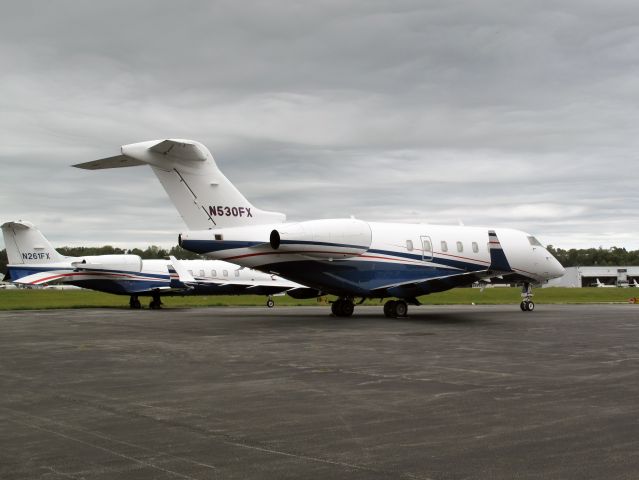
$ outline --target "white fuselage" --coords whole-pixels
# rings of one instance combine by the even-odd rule
[[[403,296],[401,289],[382,293],[381,288],[412,282],[425,282],[423,291],[413,288],[410,295],[430,293],[428,280],[459,276],[464,274],[489,270],[491,264],[487,228],[422,224],[397,224],[338,219],[292,224],[278,224],[188,232],[180,236],[181,245],[187,249],[256,269],[277,273],[285,277],[323,291],[339,295],[368,296]],[[497,228],[496,232],[511,269],[510,273],[532,282],[540,282],[563,275],[564,269],[554,257],[532,236],[522,231]],[[272,236],[274,229],[280,232],[274,249]],[[457,280],[450,288],[460,284]],[[438,285],[437,290],[446,289]]]

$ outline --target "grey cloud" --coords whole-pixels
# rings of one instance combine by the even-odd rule
[[[525,229],[558,246],[620,245],[639,249],[639,225],[633,210],[639,199],[633,179],[639,143],[635,130],[639,120],[637,75],[639,67],[639,5],[629,1],[497,2],[265,2],[111,2],[107,4],[29,1],[10,4],[0,21],[0,54],[4,66],[0,78],[1,220],[29,218],[58,243],[174,244],[175,234],[184,227],[148,168],[97,173],[70,169],[67,165],[115,154],[120,144],[165,137],[193,138],[207,144],[225,172],[257,206],[284,211],[294,220],[350,214],[372,220],[506,225]]]

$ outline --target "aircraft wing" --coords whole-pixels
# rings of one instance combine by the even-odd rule
[[[470,272],[466,272],[412,280],[403,282],[385,285],[372,290],[373,293],[380,294],[384,293],[388,295],[401,297],[422,295],[426,293],[433,293],[450,289],[455,287],[469,285],[476,281],[481,280],[494,275],[489,269]]]

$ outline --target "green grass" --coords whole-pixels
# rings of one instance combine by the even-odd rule
[[[79,308],[99,307],[128,308],[128,297],[85,290],[24,290],[0,290],[0,310]],[[627,302],[632,297],[639,297],[639,289],[629,288],[548,288],[535,290],[534,301],[539,304],[561,304]],[[520,290],[515,288],[487,288],[482,292],[478,289],[461,288],[418,298],[422,303],[432,305],[491,304],[518,304],[520,300]],[[173,297],[162,297],[166,308],[191,307],[244,306],[264,306],[266,301],[265,296],[210,296]],[[297,300],[287,296],[276,296],[275,300],[276,306],[304,306],[326,305],[328,299]],[[149,297],[141,297],[144,308],[148,305]],[[379,305],[379,300],[372,300],[365,304]]]

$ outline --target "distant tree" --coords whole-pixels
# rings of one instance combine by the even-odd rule
[[[564,267],[583,266],[639,266],[639,250],[633,251],[629,251],[624,248],[616,247],[605,249],[601,247],[597,248],[581,249],[572,249],[566,250],[548,245],[549,252],[553,254]]]
[[[193,260],[202,259],[203,257],[199,254],[186,250],[179,246],[175,246],[170,249],[169,254],[173,256],[178,259]]]
[[[61,247],[56,250],[61,254],[65,256],[79,257],[82,256],[103,255],[122,254],[126,253],[124,249],[118,248],[107,245],[100,247]]]

